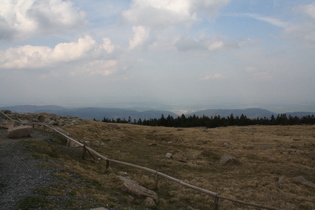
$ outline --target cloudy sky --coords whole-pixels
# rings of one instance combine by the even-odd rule
[[[51,104],[72,107],[96,106],[101,107],[143,107],[156,109],[185,110],[212,108],[240,108],[257,107],[266,108],[272,111],[315,111],[315,1],[303,0],[142,0],[0,0],[0,106],[29,104],[34,105],[46,105]]]

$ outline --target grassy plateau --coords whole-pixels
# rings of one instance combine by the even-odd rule
[[[182,180],[187,183],[212,191],[224,196],[248,202],[284,209],[315,209],[315,188],[295,181],[293,177],[302,176],[310,182],[315,183],[315,126],[255,126],[210,128],[174,128],[141,126],[137,125],[108,123],[85,120],[79,125],[61,127],[73,137],[83,142],[106,157],[131,163],[150,168]],[[63,168],[61,172],[53,175],[60,178],[64,182],[36,190],[39,194],[50,196],[69,196],[67,203],[59,203],[58,205],[69,208],[89,208],[101,206],[116,209],[144,209],[143,198],[129,194],[121,188],[122,183],[117,176],[122,175],[127,176],[136,181],[145,187],[156,192],[159,198],[157,204],[151,209],[213,209],[213,198],[179,185],[160,177],[159,189],[155,189],[154,175],[140,170],[112,163],[107,170],[105,161],[94,159],[87,152],[85,161],[81,159],[82,148],[71,148],[65,146],[65,141],[61,138],[57,141],[48,136],[45,141],[30,141],[30,145],[42,154],[40,158],[51,158],[61,160],[53,166]],[[224,200],[220,200],[218,209],[257,209]],[[220,158],[225,153],[234,156],[236,160],[220,165]],[[58,204],[46,202],[49,208]],[[173,153],[171,158],[164,157],[168,153]]]

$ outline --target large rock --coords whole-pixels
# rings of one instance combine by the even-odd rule
[[[10,138],[18,138],[29,137],[32,131],[32,127],[30,126],[15,126],[17,127],[12,127],[8,129],[8,135],[6,135]]]
[[[299,176],[292,178],[292,181],[297,183],[301,183],[302,184],[310,187],[315,188],[315,184],[308,180],[307,180],[302,176]]]
[[[1,121],[0,122],[0,127],[2,127],[8,129],[14,127],[15,123],[14,121],[8,120],[3,120]]]
[[[143,196],[152,198],[155,201],[159,200],[157,195],[154,191],[146,189],[145,187],[139,185],[139,183],[126,177],[121,176],[117,176],[123,181],[123,189],[132,194],[139,196]]]
[[[228,164],[226,163],[233,164],[240,164],[240,161],[235,157],[229,154],[225,153],[221,156],[220,160],[220,164]]]

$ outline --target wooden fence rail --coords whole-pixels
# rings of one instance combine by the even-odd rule
[[[196,186],[183,182],[183,181],[152,169],[145,167],[126,162],[113,159],[110,159],[97,152],[91,148],[70,137],[58,130],[50,126],[46,125],[45,126],[54,131],[68,139],[70,141],[72,141],[83,148],[83,150],[87,150],[92,154],[93,154],[99,158],[105,160],[106,162],[106,168],[108,168],[110,162],[135,168],[151,173],[155,175],[156,185],[158,187],[158,183],[159,177],[164,177],[164,178],[172,181],[186,187],[194,190],[214,197],[214,208],[217,209],[219,208],[219,199],[226,200],[244,205],[251,206],[263,209],[276,210],[280,210],[279,208],[271,207],[258,204],[245,202],[240,200],[234,199],[219,195],[216,193]]]
[[[155,175],[156,187],[158,187],[159,176],[164,178],[172,181],[186,187],[205,194],[212,196],[214,199],[214,207],[215,209],[219,209],[219,199],[226,200],[244,205],[251,206],[258,208],[272,210],[280,210],[279,208],[271,207],[258,204],[245,202],[240,200],[234,199],[219,195],[216,193],[196,186],[183,182],[183,181],[152,169],[145,167],[113,159],[110,159],[106,157],[89,147],[69,136],[57,129],[53,127],[46,124],[40,123],[30,123],[35,129],[35,125],[43,126],[45,131],[45,126],[49,130],[57,133],[64,137],[69,141],[71,141],[80,146],[83,147],[83,152],[82,156],[84,159],[84,156],[87,150],[92,156],[94,155],[101,159],[105,160],[106,162],[106,168],[108,168],[110,163],[114,163],[131,167],[135,168],[151,173]],[[1,112],[2,115],[6,116],[5,114]]]

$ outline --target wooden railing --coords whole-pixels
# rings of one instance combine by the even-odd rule
[[[278,208],[272,207],[258,204],[245,202],[240,200],[234,199],[220,195],[214,192],[195,186],[187,183],[183,181],[158,171],[145,167],[122,161],[117,160],[108,158],[82,143],[60,131],[60,130],[52,126],[42,123],[29,123],[35,128],[41,127],[45,130],[55,132],[66,138],[68,140],[68,144],[72,142],[83,148],[82,156],[83,160],[87,151],[93,156],[94,155],[101,159],[106,161],[106,168],[108,168],[110,163],[114,163],[135,168],[151,173],[155,176],[155,185],[157,189],[159,185],[159,176],[169,180],[191,189],[211,196],[214,198],[214,209],[219,209],[219,199],[226,200],[244,205],[251,206],[263,209],[276,210],[281,210]]]

